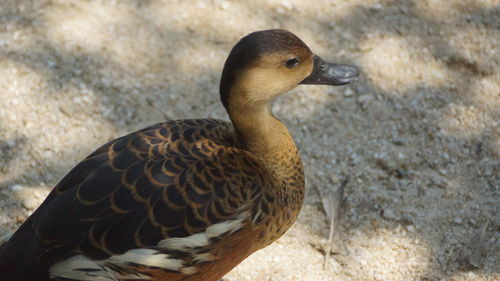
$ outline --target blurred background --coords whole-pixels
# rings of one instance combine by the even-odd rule
[[[255,254],[224,278],[225,281],[276,280],[500,280],[500,2],[496,0],[316,0],[247,0],[182,0],[100,0],[0,0],[0,240],[4,241],[40,204],[53,186],[80,160],[106,141],[155,123],[171,119],[213,117],[227,119],[218,97],[218,85],[224,61],[232,46],[244,35],[260,29],[281,28],[291,30],[326,60],[358,66],[363,76],[357,83],[342,87],[300,86],[275,102],[272,110],[292,131],[302,155],[307,177],[306,201],[298,221],[285,236],[269,247]],[[336,229],[331,255],[323,268],[329,228],[320,197],[332,196],[346,175],[352,178],[345,190],[347,203],[342,223]]]

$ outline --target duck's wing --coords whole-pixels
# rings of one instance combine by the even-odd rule
[[[263,178],[258,171],[259,165],[244,151],[232,146],[232,141],[227,133],[231,126],[221,120],[184,120],[160,124],[117,139],[103,146],[82,161],[65,176],[43,203],[0,250],[0,271],[7,280],[45,280],[50,277],[65,280],[102,280],[112,276],[123,276],[140,280],[140,274],[127,271],[127,265],[133,265],[154,268],[174,272],[191,271],[189,265],[210,260],[210,255],[204,253],[202,249],[223,236],[239,231],[248,215],[249,202],[260,196]]]

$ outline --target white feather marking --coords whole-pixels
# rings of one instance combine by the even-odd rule
[[[193,260],[196,262],[210,261],[214,259],[214,256],[210,253],[201,253],[196,255]]]
[[[205,231],[208,238],[212,238],[217,237],[227,232],[232,233],[238,230],[242,227],[242,223],[244,219],[245,218],[240,218],[240,219],[222,222],[209,226]]]
[[[50,278],[71,278],[77,280],[85,280],[89,278],[88,271],[81,271],[76,269],[90,269],[98,270],[103,274],[102,267],[95,262],[84,257],[80,255],[77,256],[74,256],[62,261],[55,264],[50,267]],[[110,275],[108,280],[112,280]],[[105,278],[101,280],[106,280]]]
[[[168,258],[170,257],[166,254],[158,253],[158,251],[151,249],[132,249],[121,255],[113,256],[107,259],[109,263],[124,264],[131,262],[148,266],[153,267],[157,267],[164,268],[172,270],[178,270],[182,265],[182,260]]]
[[[74,280],[79,280],[84,281],[84,280],[107,281],[117,281],[123,278],[134,278],[149,279],[149,276],[138,273],[127,275],[122,275],[100,264],[104,262],[93,261],[81,255],[76,255],[53,265],[49,270],[51,278],[68,278]]]
[[[186,237],[179,238],[179,237],[174,238],[170,238],[162,240],[157,245],[161,248],[179,250],[200,247],[207,245],[208,241],[207,237],[204,232],[203,233],[199,233]]]
[[[184,267],[181,271],[182,273],[187,275],[191,275],[197,272],[196,268],[191,266],[189,267]]]
[[[242,227],[242,223],[249,213],[242,213],[238,219],[221,222],[210,226],[203,232],[197,233],[187,237],[177,238],[170,238],[162,240],[158,243],[159,247],[167,249],[184,250],[197,247],[201,247],[205,246],[209,244],[209,239],[217,237],[225,233],[232,233],[238,230]]]
[[[150,277],[139,273],[121,274],[106,266],[108,263],[120,266],[126,268],[130,262],[151,267],[158,267],[178,271],[182,269],[182,260],[174,259],[170,258],[169,255],[161,253],[153,249],[132,249],[121,255],[112,256],[104,260],[94,261],[84,256],[80,255],[74,256],[53,265],[50,269],[50,278],[65,278],[77,280],[115,281],[116,280],[137,278],[148,279]],[[89,271],[90,268],[94,271]]]
[[[129,263],[133,263],[151,267],[157,267],[181,272],[190,275],[197,272],[196,267],[192,266],[184,267],[183,260],[171,258],[168,254],[162,253],[155,249],[131,249],[121,255],[115,255],[103,260],[92,260],[82,255],[74,256],[59,262],[51,266],[49,270],[51,278],[66,278],[76,280],[115,281],[123,279],[150,279],[150,277],[139,273],[126,273],[120,274],[105,264],[113,264],[125,268],[129,267]],[[163,250],[179,250],[189,252],[194,248],[202,247],[208,245],[211,238],[218,237],[226,233],[233,233],[238,230],[243,226],[243,221],[249,216],[249,212],[243,212],[237,219],[221,222],[210,226],[203,232],[197,233],[187,237],[177,238],[170,238],[162,240],[156,245]],[[214,260],[214,256],[209,253],[195,254],[192,261],[197,262]]]

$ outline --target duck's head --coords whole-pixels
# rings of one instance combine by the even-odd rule
[[[224,66],[220,87],[221,100],[228,112],[237,108],[238,110],[261,107],[277,96],[290,90],[300,84],[345,85],[356,81],[359,75],[357,70],[353,67],[339,64],[325,62],[318,56],[313,53],[305,43],[292,33],[285,30],[274,29],[254,32],[242,38],[233,48]]]

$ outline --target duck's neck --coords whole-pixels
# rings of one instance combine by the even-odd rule
[[[272,218],[267,218],[273,222],[261,222],[272,227],[266,230],[271,233],[269,237],[265,237],[256,244],[258,249],[268,245],[286,232],[296,219],[303,203],[305,183],[302,163],[298,151],[292,138],[285,125],[273,116],[268,105],[264,106],[230,111],[230,116],[236,131],[237,136],[241,145],[256,157],[272,178],[272,184],[262,186],[265,192],[275,199],[274,203],[268,202],[268,197],[264,196],[260,204],[272,206],[270,213],[275,214]]]
[[[238,140],[243,147],[254,155],[268,169],[275,175],[281,178],[288,178],[302,172],[302,164],[295,144],[287,128],[283,123],[273,116],[270,109],[270,104],[264,104],[249,106],[238,106],[230,107],[229,114],[235,128]]]

